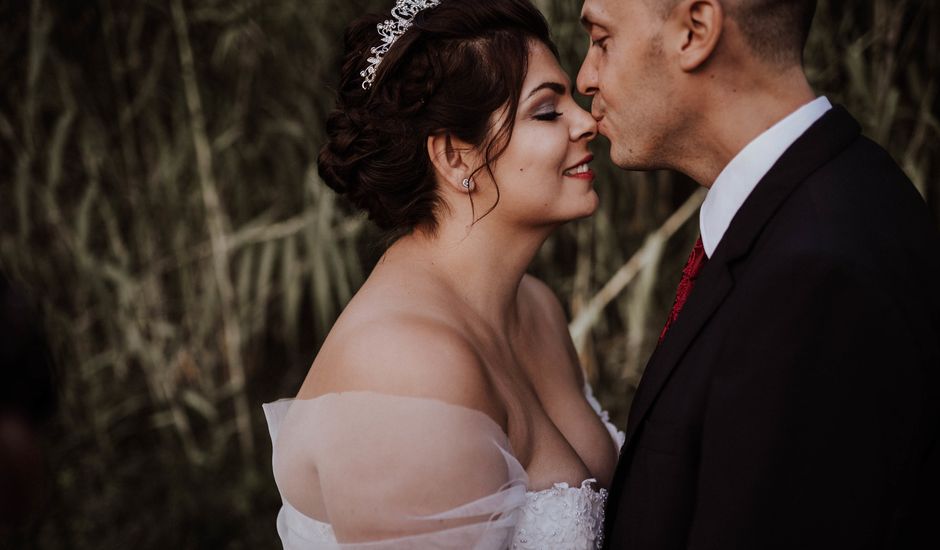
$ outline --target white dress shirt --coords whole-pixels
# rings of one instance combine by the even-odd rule
[[[700,211],[700,230],[705,252],[708,257],[712,256],[735,215],[755,187],[782,155],[800,136],[833,106],[826,97],[819,97],[801,107],[752,140],[731,160],[718,176],[709,190]]]

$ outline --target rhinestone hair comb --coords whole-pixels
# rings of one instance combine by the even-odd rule
[[[367,58],[368,66],[360,74],[363,78],[362,88],[366,90],[370,89],[374,81],[378,67],[393,44],[412,26],[415,16],[421,11],[438,6],[441,2],[437,0],[397,0],[395,7],[391,11],[392,18],[377,25],[378,34],[382,37],[382,43],[375,47],[371,48],[371,56]]]

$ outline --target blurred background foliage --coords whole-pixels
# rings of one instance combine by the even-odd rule
[[[315,162],[336,79],[343,26],[362,12],[388,10],[391,0],[1,0],[0,5],[0,251],[0,269],[39,303],[57,366],[58,412],[45,429],[49,489],[42,514],[0,539],[0,546],[15,548],[277,548],[274,520],[279,501],[270,472],[270,447],[260,403],[295,393],[326,331],[381,253],[375,229],[350,212],[317,178]],[[624,423],[630,398],[670,305],[682,263],[697,232],[697,207],[702,197],[692,182],[670,173],[625,173],[598,161],[601,209],[593,218],[564,226],[544,247],[531,269],[554,288],[566,305],[582,359],[602,402]],[[807,52],[808,71],[817,90],[851,109],[871,137],[886,146],[912,179],[937,218],[940,213],[940,101],[940,4],[931,0],[857,0],[849,10],[843,2],[821,0]],[[569,0],[537,0],[552,23],[565,68],[574,76],[587,41],[577,22],[580,2]],[[594,150],[606,157],[607,144],[599,139]]]

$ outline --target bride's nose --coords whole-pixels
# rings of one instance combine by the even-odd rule
[[[571,127],[571,137],[572,141],[578,141],[583,139],[590,141],[596,137],[597,133],[597,122],[590,113],[579,107],[575,108],[574,120]]]

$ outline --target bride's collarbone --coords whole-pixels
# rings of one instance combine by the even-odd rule
[[[390,308],[380,315],[375,310],[365,311],[346,311],[334,327],[319,353],[311,372],[319,370],[318,376],[313,376],[312,385],[300,393],[318,394],[346,386],[343,368],[335,368],[333,357],[345,355],[341,350],[350,344],[371,349],[370,334],[379,325],[383,331],[405,329],[419,319],[422,326],[436,325],[452,336],[457,335],[466,342],[460,346],[474,349],[495,391],[490,394],[503,403],[479,404],[481,409],[506,429],[514,452],[530,477],[531,486],[536,490],[551,487],[554,483],[566,482],[573,486],[592,476],[581,456],[542,403],[547,396],[560,394],[577,395],[581,388],[559,388],[559,384],[573,384],[569,377],[546,376],[539,366],[544,360],[539,342],[545,335],[536,334],[537,329],[510,336],[479,323],[464,323],[462,329],[453,311],[437,309],[418,311],[407,309]],[[524,414],[512,414],[511,410],[524,411]]]

